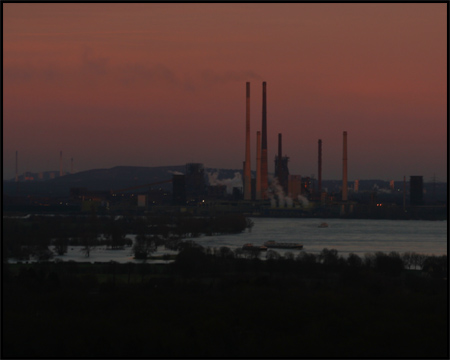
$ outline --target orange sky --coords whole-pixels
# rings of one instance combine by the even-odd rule
[[[349,180],[362,179],[402,180],[404,175],[421,175],[429,182],[434,173],[441,182],[447,180],[447,4],[135,4],[8,4],[3,5],[3,179],[13,178],[15,171],[15,151],[19,150],[19,172],[59,170],[59,151],[63,150],[65,171],[69,171],[72,156],[77,171],[123,165],[147,166],[182,165],[188,162],[202,162],[207,167],[240,169],[244,160],[245,138],[245,81],[251,81],[252,170],[256,170],[256,131],[261,129],[262,81],[267,81],[269,171],[273,171],[273,160],[277,147],[277,133],[283,133],[283,152],[290,157],[290,174],[317,175],[317,140],[323,141],[323,179],[341,179],[342,131],[348,131],[348,158]]]

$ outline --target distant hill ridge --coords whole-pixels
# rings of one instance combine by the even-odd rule
[[[143,167],[141,166],[117,166],[107,169],[94,169],[83,171],[73,174],[69,174],[59,177],[59,172],[56,172],[58,177],[46,180],[23,181],[23,177],[19,177],[19,186],[22,190],[21,192],[33,195],[52,196],[68,196],[70,189],[76,187],[107,191],[148,184],[172,179],[174,174],[185,173],[185,165],[175,165],[173,166]],[[242,170],[205,168],[205,173],[213,173],[218,172],[218,179],[233,178],[235,173]],[[6,195],[16,195],[17,184],[12,180],[10,181],[3,181],[3,190]],[[162,184],[161,187],[171,190],[172,186],[169,184]],[[36,179],[38,174],[29,174]]]
[[[83,171],[73,174],[69,174],[59,177],[59,171],[45,172],[47,174],[53,173],[56,178],[38,180],[38,174],[26,173],[35,181],[25,181],[23,176],[19,176],[19,182],[15,183],[14,179],[3,181],[3,194],[8,196],[38,196],[61,197],[69,196],[71,188],[85,188],[98,191],[108,191],[149,184],[172,179],[174,174],[185,173],[185,165],[148,167],[136,166],[117,166],[107,169],[94,169]],[[231,183],[236,186],[241,183],[236,173],[242,174],[242,169],[231,169],[205,168],[205,175],[211,174],[212,183],[224,183],[215,180],[232,179]],[[369,190],[379,187],[381,192],[389,188],[389,181],[379,180],[360,180],[360,191]],[[322,187],[329,192],[339,192],[343,180],[322,180]],[[446,200],[446,183],[436,182],[436,196],[439,198],[444,196]],[[433,184],[424,182],[424,190],[431,194],[433,190]],[[157,186],[171,191],[173,186],[169,183]],[[395,181],[396,188],[403,189],[403,183]],[[351,180],[348,185],[352,186],[353,182]],[[252,176],[257,175],[252,170]],[[268,174],[270,178],[274,174]]]

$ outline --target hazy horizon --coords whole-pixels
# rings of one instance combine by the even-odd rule
[[[217,170],[219,178],[222,178],[220,171],[244,171],[241,169],[219,168],[215,167],[205,167],[205,176],[209,178],[209,176],[215,175],[216,171],[210,171],[213,170]],[[98,170],[110,170],[114,168],[121,167],[146,167],[144,166],[138,166],[118,165],[110,168],[104,168],[86,169],[79,172],[75,172],[72,174],[68,171],[66,169],[63,176],[72,175],[82,172],[86,172]],[[388,182],[393,180],[396,182],[403,182],[403,178],[401,179],[393,179],[371,178],[360,178],[358,179],[348,179],[349,183],[353,183],[355,180],[362,181],[383,181]],[[44,173],[48,173],[55,172],[55,178],[59,178],[59,169],[54,169],[52,170],[47,170],[36,172],[30,172],[34,174]],[[167,165],[155,166],[158,167],[164,167],[171,168],[184,167],[185,164],[181,165]],[[322,178],[322,181],[342,181],[342,178]],[[290,174],[293,175],[300,175],[303,177],[307,177],[313,175],[315,180],[317,180],[317,176],[314,174]],[[434,179],[424,177],[423,180],[424,183],[432,183]],[[406,182],[409,184],[410,176],[417,176],[417,174],[410,174],[406,176]],[[269,171],[269,181],[274,177],[274,171]],[[15,177],[14,176],[10,178],[4,178],[3,181],[14,181]],[[446,183],[446,181],[441,180],[436,177],[435,182],[438,183]],[[255,178],[256,172],[255,170],[252,170],[252,178]],[[169,170],[168,173],[178,173],[178,171],[174,172]],[[23,174],[19,174],[19,178],[24,175]],[[184,174],[182,171],[178,174]],[[225,179],[231,179],[230,177]],[[31,180],[25,180],[28,182]]]
[[[19,151],[19,174],[26,172],[59,171],[59,151],[63,152],[63,170],[70,171],[72,157],[75,171],[122,166],[160,166],[198,162],[209,168],[240,169],[245,158],[245,82],[251,82],[251,168],[256,169],[256,134],[261,128],[262,82],[267,81],[267,114],[269,171],[273,171],[273,160],[277,150],[278,133],[283,133],[283,155],[290,156],[289,173],[317,177],[318,139],[322,139],[323,155],[322,179],[328,180],[342,179],[342,132],[348,132],[348,179],[402,180],[403,176],[422,175],[425,182],[430,182],[434,174],[439,182],[447,182],[447,3],[244,4],[60,3],[3,3],[3,180],[15,177],[15,152]]]

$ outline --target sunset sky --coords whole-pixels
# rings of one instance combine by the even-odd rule
[[[348,179],[402,180],[403,176],[422,175],[427,183],[435,173],[439,181],[447,181],[447,4],[363,4],[144,4],[51,4],[31,4],[9,3],[3,5],[3,179],[12,179],[15,174],[15,152],[19,150],[19,173],[59,170],[59,151],[63,151],[65,171],[69,171],[71,157],[76,171],[125,165],[136,166],[183,165],[188,162],[202,162],[206,167],[241,169],[245,154],[245,81],[251,82],[251,130],[252,170],[256,169],[256,131],[261,130],[262,82],[267,81],[267,105],[269,172],[273,172],[278,133],[283,133],[283,153],[290,157],[290,174],[317,175],[317,141],[323,139],[323,179],[340,179],[342,175],[342,131],[348,131]]]

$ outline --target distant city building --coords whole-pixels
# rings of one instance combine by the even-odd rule
[[[359,180],[355,180],[354,183],[354,191],[356,194],[359,190]]]
[[[138,195],[138,207],[146,207],[147,205],[147,195]]]
[[[34,180],[34,176],[32,175],[35,175],[30,172],[26,172],[24,175],[24,180],[27,181],[32,181]]]

